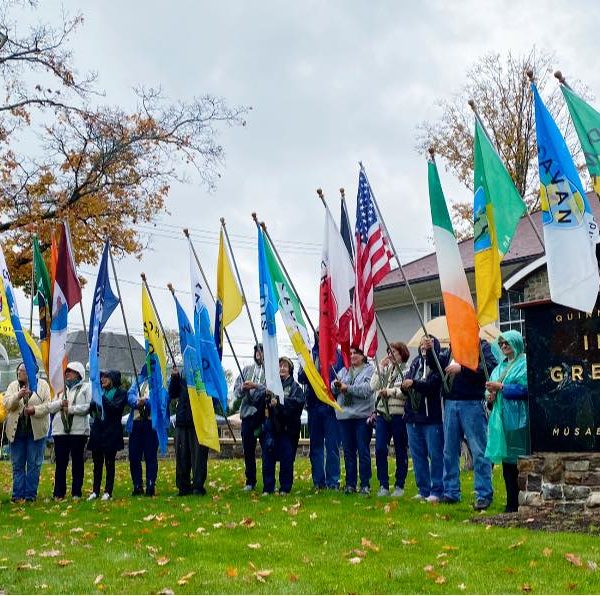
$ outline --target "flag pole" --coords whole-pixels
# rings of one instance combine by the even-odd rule
[[[468,103],[474,113],[475,117],[476,118],[493,147],[495,148],[495,144],[492,140],[479,114],[475,104],[474,100],[470,99]],[[526,215],[527,219],[533,230],[533,231],[545,253],[545,246],[542,238],[526,206]]]
[[[346,216],[349,225],[349,218],[345,196],[345,190],[342,186],[339,190],[341,199],[342,208]],[[351,252],[352,252],[351,256],[351,260],[354,266],[355,246],[352,235],[350,235]]]
[[[219,404],[219,408],[222,414],[226,421],[230,434],[233,439],[235,444],[237,442],[232,428],[227,416],[226,412],[224,412],[221,402],[217,399],[217,403]],[[175,291],[173,285],[169,282],[167,286],[171,293],[175,299]],[[213,404],[213,411],[214,409],[214,404],[215,400],[210,397]],[[183,366],[185,367],[185,363]]]
[[[144,272],[143,271],[140,275],[149,297],[161,330],[166,345],[171,359],[174,366],[177,366],[172,350],[167,337],[159,314],[157,310]]]
[[[305,315],[314,335],[316,333],[316,329],[312,322],[308,313],[302,301],[280,256],[267,230],[266,224],[264,221],[259,224],[256,213],[253,211],[252,216],[257,226],[260,226],[269,241],[271,247],[282,269],[286,276],[289,283],[297,298],[302,310]]]
[[[29,322],[29,334],[32,335],[33,331],[33,315],[34,307],[35,285],[35,273],[34,260],[32,257],[31,287],[30,313]],[[32,253],[33,251],[33,245],[32,247]]]
[[[73,263],[75,266],[74,260],[73,247],[72,240],[70,232],[70,228],[67,219],[63,220],[63,225],[65,226],[66,236],[68,241],[69,251],[68,251],[73,259]],[[80,307],[80,311],[82,319],[83,328],[86,339],[88,336],[83,307],[82,298],[79,302]],[[78,283],[81,290],[81,286],[78,279]]]
[[[430,336],[426,328],[423,317],[418,307],[414,294],[407,277],[386,225],[365,169],[362,161],[359,161],[360,168],[365,177],[370,189],[372,199],[380,221],[384,230],[385,236],[399,267],[403,279],[410,296],[411,300],[420,322],[420,324],[424,332],[425,337],[429,338]],[[446,381],[446,376],[442,368],[434,348],[431,351],[438,370],[441,376],[444,388],[448,393],[448,387]]]
[[[136,384],[139,398],[141,399],[141,390],[137,381],[138,370],[137,369],[133,353],[130,336],[126,319],[122,297],[113,256],[110,245],[110,240],[108,239],[107,228],[104,229],[104,230],[108,244],[108,252],[110,259],[118,297],[124,325],[128,346],[133,368],[134,381]],[[98,338],[98,345],[100,345],[100,338]]]
[[[386,350],[390,352],[391,347],[382,326],[377,313],[375,314],[376,323],[381,333],[383,338],[386,345]],[[324,197],[324,194],[321,188],[317,188],[316,192],[326,210],[328,209],[328,207]],[[379,364],[377,359],[377,355],[375,355],[375,361],[378,374],[381,380],[382,379],[379,369]],[[344,189],[340,187],[340,193],[343,201],[345,204],[344,193]],[[349,255],[353,267],[355,266],[353,256]],[[401,370],[394,360],[394,367],[398,366],[399,370]],[[337,225],[334,220],[336,226],[336,230],[337,229]],[[337,230],[339,234],[339,232],[341,231]]]
[[[257,335],[250,312],[246,296],[237,264],[232,248],[226,226],[224,217],[221,217],[220,221],[223,229],[230,255],[232,259],[238,282],[252,331],[256,345],[259,343]]]
[[[190,237],[189,230],[184,227],[183,232],[186,237],[205,284],[213,303],[215,303],[215,299],[206,276]],[[243,371],[234,349],[229,335],[226,328],[223,327],[224,334],[230,348],[242,380],[245,381]]]

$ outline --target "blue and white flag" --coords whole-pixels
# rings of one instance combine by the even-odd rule
[[[102,255],[97,278],[91,314],[88,342],[89,346],[89,370],[93,401],[102,409],[102,391],[100,383],[100,368],[99,364],[100,350],[100,334],[109,318],[119,303],[118,299],[113,293],[110,283],[108,267],[110,243],[107,239]]]
[[[190,246],[190,267],[191,287],[194,311],[194,331],[197,353],[202,358],[202,376],[207,394],[219,401],[225,415],[227,411],[227,384],[223,368],[213,336],[214,327],[210,318],[210,313],[207,307],[208,300],[213,301],[204,283],[194,255]]]
[[[553,302],[590,313],[597,300],[600,282],[595,246],[598,241],[598,229],[579,176],[564,139],[552,117],[539,95],[536,87],[532,82],[532,89],[534,96],[543,228],[550,293]]]
[[[275,294],[266,256],[264,236],[259,226],[258,231],[258,254],[259,276],[260,300],[261,318],[266,388],[283,400],[283,389],[279,373],[279,362],[275,315],[278,309],[278,302]]]

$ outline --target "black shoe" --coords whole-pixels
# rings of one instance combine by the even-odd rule
[[[446,504],[457,504],[459,501],[455,499],[453,499],[445,495],[444,495],[439,499],[439,503]]]
[[[133,496],[138,496],[143,495],[143,491],[142,487],[134,487],[134,488],[131,494]]]
[[[148,497],[154,497],[155,495],[155,488],[153,487],[146,489],[145,494]]]
[[[191,489],[186,489],[182,490],[179,490],[178,492],[178,496],[181,497],[190,495],[192,493]]]
[[[203,488],[197,488],[199,489],[195,489],[192,491],[193,495],[199,496],[203,496],[206,495],[206,490]]]
[[[475,502],[473,506],[474,510],[479,511],[483,511],[487,509],[488,509],[491,504],[491,499],[482,498],[478,498]]]

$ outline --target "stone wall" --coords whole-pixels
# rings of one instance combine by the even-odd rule
[[[519,459],[518,465],[519,475],[519,513],[538,513],[542,511],[554,511],[562,513],[584,512],[600,508],[600,453],[534,453],[533,455]]]
[[[546,300],[550,299],[547,270],[545,266],[544,266],[527,277],[524,286],[524,302]]]

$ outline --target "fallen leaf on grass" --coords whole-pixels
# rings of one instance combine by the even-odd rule
[[[521,546],[526,542],[524,541],[526,540],[522,539],[512,544],[507,548],[511,549],[515,549]]]
[[[174,595],[175,593],[172,589],[168,588],[164,588],[157,593],[160,595]]]
[[[466,589],[466,585],[463,583],[462,583],[457,586],[459,590],[464,591]]]
[[[238,572],[237,568],[233,567],[228,567],[226,570],[226,575],[231,578],[236,577],[238,576]]]
[[[544,548],[542,552],[543,556],[548,557],[549,557],[552,555],[553,551],[551,548]]]
[[[253,549],[259,549],[261,548],[261,544],[259,543],[249,543],[251,544],[247,544],[248,548]]]
[[[434,571],[434,567],[431,565],[425,565],[427,566],[423,567],[423,571],[425,571],[427,573],[433,572]]]
[[[565,553],[565,559],[575,566],[577,567],[581,567],[584,565],[579,557],[572,553]]]
[[[309,517],[311,520],[315,520],[317,518],[317,514],[318,513],[315,512],[311,513]]]
[[[593,571],[597,571],[598,569],[598,564],[594,561],[588,560],[587,563],[588,568]]]
[[[353,565],[361,563],[363,559],[360,557],[353,557],[349,559],[348,558],[348,562]]]
[[[213,524],[213,528],[218,529],[222,527],[224,525],[220,522],[218,522]]]
[[[566,586],[568,590],[572,591],[576,589],[577,589],[577,584],[572,582],[568,582]]]
[[[433,538],[439,538],[439,534],[434,533],[432,532],[428,532],[428,535]]]
[[[181,577],[177,582],[177,584],[181,586],[186,585],[189,581],[196,573],[197,572],[192,571]]]
[[[164,566],[168,564],[170,561],[170,559],[166,557],[161,557],[156,559],[156,563],[160,566]]]
[[[149,515],[143,518],[143,522],[144,521],[148,522],[154,520],[156,517],[156,515],[152,514]]]
[[[57,561],[57,565],[64,567],[69,565],[73,563],[73,561],[71,560],[66,559],[62,559]]]
[[[383,509],[386,514],[388,514],[392,511],[398,508],[398,503],[394,502],[392,503],[387,503],[384,507]]]
[[[255,572],[255,577],[259,582],[264,583],[265,583],[266,578],[270,576],[272,574],[272,570],[268,569],[264,569],[266,570],[260,570]]]
[[[299,580],[299,576],[293,573],[290,573],[288,577],[288,580],[291,582],[296,582]]]
[[[60,551],[56,550],[51,550],[47,551],[43,551],[39,553],[39,556],[45,558],[51,558],[59,556],[61,554]]]
[[[452,551],[459,550],[459,547],[450,545],[444,545],[443,547],[442,545],[442,550],[447,551]]]
[[[196,533],[202,533],[206,532],[205,528],[203,527],[199,527],[196,529]]]
[[[414,539],[402,539],[402,544],[407,545],[413,545],[417,543],[418,542]]]
[[[94,583],[94,585],[98,585],[101,582],[104,577],[103,575],[99,575],[95,578]]]
[[[252,528],[256,525],[254,521],[250,518],[244,518],[240,521],[239,525],[248,528]]]
[[[530,584],[526,583],[521,586],[521,590],[524,592],[528,593],[532,591],[532,588]]]
[[[380,548],[380,547],[376,545],[366,538],[364,537],[362,538],[361,539],[361,545],[374,552],[379,552]]]
[[[70,530],[71,533],[80,533],[84,532],[83,528],[79,527],[75,527]]]
[[[228,522],[225,527],[228,529],[233,529],[237,527],[237,523],[235,522]]]
[[[447,580],[446,579],[443,575],[440,575],[436,577],[435,582],[437,584],[442,584],[446,583]]]
[[[34,556],[36,554],[36,550],[34,549],[28,549],[26,552],[26,556]]]
[[[20,571],[21,570],[37,570],[41,569],[41,565],[33,565],[30,563],[22,563],[17,565],[16,569]]]
[[[141,576],[147,573],[147,569],[141,569],[143,570],[127,571],[126,571],[122,573],[122,577],[136,577]]]

